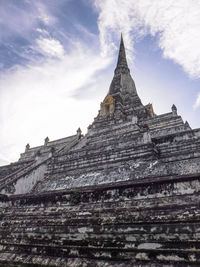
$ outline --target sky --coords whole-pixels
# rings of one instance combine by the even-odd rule
[[[31,147],[42,145],[46,136],[53,140],[76,134],[76,131],[80,126],[84,134],[98,112],[100,105],[108,91],[116,64],[121,32],[123,33],[129,67],[139,95],[144,104],[152,103],[156,114],[170,112],[173,103],[177,106],[178,114],[194,128],[200,128],[200,0],[67,0],[0,0],[0,156],[0,165],[5,165],[18,160],[28,142]]]

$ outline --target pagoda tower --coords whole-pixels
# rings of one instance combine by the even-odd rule
[[[127,61],[124,43],[122,33],[121,35],[121,39],[118,57],[117,64],[114,72],[114,76],[110,85],[108,93],[105,98],[101,104],[100,111],[97,117],[97,121],[100,122],[106,120],[107,122],[112,124],[113,120],[115,123],[125,121],[132,121],[137,116],[137,121],[141,120],[145,118],[151,117],[151,113],[150,113],[148,108],[143,105],[137,93],[136,87],[134,81],[131,76]]]

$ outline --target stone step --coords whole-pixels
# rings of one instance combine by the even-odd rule
[[[38,199],[26,199],[20,198],[15,204],[14,202],[3,209],[0,210],[1,214],[17,213],[18,214],[21,212],[33,212],[36,214],[41,212],[45,212],[45,210],[52,211],[77,211],[100,210],[104,209],[104,210],[116,208],[125,208],[129,206],[130,208],[138,210],[152,208],[171,207],[185,205],[192,206],[196,206],[200,197],[200,193],[192,189],[188,188],[188,191],[181,188],[186,185],[184,184],[179,186],[183,191],[179,190],[178,186],[173,190],[171,190],[171,193],[167,192],[165,188],[159,190],[158,193],[151,183],[147,186],[139,185],[136,184],[134,189],[131,188],[125,189],[119,193],[118,189],[114,190],[109,190],[105,192],[98,191],[96,192],[72,192],[65,195],[57,196],[57,198],[53,199],[52,198],[44,199],[38,197]],[[147,196],[147,188],[149,192]],[[198,188],[194,189],[198,191]],[[121,194],[123,194],[123,199],[121,195]]]
[[[157,234],[167,233],[174,234],[187,234],[194,233],[199,235],[200,231],[200,223],[178,223],[180,222],[168,224],[164,222],[156,224],[150,223],[152,224],[144,224],[146,223],[138,224],[126,224],[118,225],[120,224],[113,225],[115,224],[105,225],[94,225],[88,224],[65,226],[67,225],[60,225],[58,221],[53,225],[41,224],[39,225],[34,223],[30,226],[27,226],[27,224],[22,222],[18,225],[16,221],[13,221],[12,223],[1,226],[1,232],[8,232],[17,233],[15,232],[29,233],[33,232],[40,233],[47,232],[57,234],[64,233],[68,233],[72,234],[83,231],[87,234],[94,233],[99,234],[103,234],[106,232],[110,234],[116,235],[127,234],[150,234],[148,235]]]
[[[29,216],[33,215],[36,216],[42,214],[42,216],[49,215],[55,215],[55,214],[64,216],[66,214],[73,215],[74,212],[79,216],[94,216],[100,213],[108,213],[112,212],[114,207],[118,213],[119,211],[128,213],[129,212],[140,212],[151,211],[153,210],[158,212],[170,210],[174,207],[174,210],[184,209],[185,211],[190,210],[190,207],[184,202],[178,205],[172,203],[166,204],[168,203],[163,203],[162,205],[154,206],[150,203],[149,206],[141,206],[143,205],[133,206],[133,201],[127,201],[125,202],[117,203],[114,206],[114,202],[108,202],[104,204],[100,204],[95,207],[95,204],[90,206],[89,204],[77,206],[78,205],[70,205],[54,207],[40,208],[36,209],[25,207],[27,208],[14,209],[16,208],[11,208],[8,210],[1,213],[0,214],[1,219],[6,216],[19,216],[24,214]],[[195,203],[190,203],[191,208],[191,212],[198,207]],[[197,216],[199,214],[198,209],[196,212]],[[144,204],[144,201],[141,203]],[[127,210],[128,207],[128,212]]]
[[[28,209],[28,206],[24,209],[19,210],[14,208],[9,208],[4,211],[0,215],[3,220],[3,217],[16,216],[20,217],[20,215],[35,216],[39,215],[43,216],[47,216],[62,215],[62,219],[63,218],[71,216],[74,216],[74,213],[78,215],[93,215],[91,216],[108,215],[113,214],[113,207],[109,205],[109,206],[104,208],[103,203],[101,208],[100,205],[96,210],[94,205],[93,209],[88,208],[82,209],[82,206],[75,205],[73,206],[60,207],[54,208],[44,207],[37,210]],[[199,205],[190,203],[184,204],[179,205],[171,203],[169,205],[165,204],[158,206],[140,207],[136,207],[132,206],[130,201],[128,201],[123,203],[122,207],[115,207],[116,213],[116,218],[120,212],[128,216],[131,215],[136,215],[140,214],[143,217],[148,216],[152,213],[152,216],[163,215],[170,217],[170,215],[177,215],[182,214],[186,216],[189,215],[194,215],[199,216],[200,214]],[[90,212],[86,214],[84,212]],[[135,219],[138,216],[134,216]]]
[[[94,264],[93,266],[100,266],[95,264],[100,261],[108,264],[103,266],[113,266],[113,263],[122,264],[122,266],[137,266],[134,264],[139,264],[143,263],[150,264],[169,264],[166,266],[170,266],[170,264],[182,264],[179,266],[187,266],[187,264],[194,265],[196,264],[196,267],[200,262],[200,251],[182,251],[174,249],[170,250],[165,250],[159,249],[155,250],[149,249],[133,249],[101,248],[75,247],[62,247],[40,246],[36,247],[24,245],[18,246],[18,251],[19,252],[15,251],[15,247],[12,243],[9,248],[8,246],[2,249],[0,255],[0,262],[4,262],[8,261],[12,263],[19,263],[23,262],[34,263],[45,265],[52,266],[60,266],[57,264],[69,264],[69,261],[74,262],[78,260],[83,263],[86,260],[88,260]],[[72,265],[60,265],[63,266],[74,266]],[[61,258],[63,261],[61,262]],[[143,264],[140,266],[144,266]]]
[[[150,235],[146,234],[133,234],[117,235],[113,237],[113,233],[103,234],[100,235],[95,233],[93,234],[68,234],[62,233],[58,234],[46,233],[43,232],[39,233],[30,233],[26,234],[20,233],[14,233],[1,235],[1,240],[4,240],[4,242],[1,241],[2,244],[13,243],[17,246],[22,243],[29,245],[34,243],[34,246],[41,245],[50,245],[69,246],[73,245],[80,246],[85,245],[99,248],[103,247],[124,248],[132,248],[136,247],[143,248],[153,248],[157,250],[158,248],[167,249],[180,249],[180,241],[181,243],[181,249],[194,251],[199,250],[199,235],[191,234],[169,234],[171,233]]]

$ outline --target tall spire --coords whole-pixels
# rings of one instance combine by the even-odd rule
[[[131,76],[130,71],[128,67],[126,56],[125,48],[123,40],[123,36],[121,34],[121,39],[118,58],[117,65],[115,71],[114,76],[110,85],[108,94],[104,100],[101,104],[101,109],[99,114],[99,118],[106,118],[112,115],[110,118],[114,118],[116,122],[118,120],[133,120],[133,115],[139,117],[145,117],[149,114],[147,108],[142,104],[140,99],[137,93],[134,81]]]
[[[129,72],[129,70],[127,62],[125,49],[124,45],[123,36],[121,32],[121,39],[119,52],[117,66],[115,70],[115,74]]]
[[[122,34],[121,33],[121,38],[119,51],[117,65],[114,74],[114,76],[109,89],[109,94],[113,96],[117,94],[122,98],[122,95],[129,94],[133,95],[137,94],[134,82],[130,74],[130,71],[128,67],[126,56],[125,48]]]

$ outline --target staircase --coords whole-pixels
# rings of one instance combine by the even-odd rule
[[[32,161],[16,171],[0,179],[0,193],[6,193],[7,187],[15,183],[21,178],[25,177],[28,174],[32,172],[38,168],[42,165],[46,163],[54,156],[56,156],[62,153],[66,153],[80,141],[80,138],[76,137],[74,137],[76,138],[69,143],[63,145],[60,149],[56,150],[54,154],[49,154],[41,157]]]

